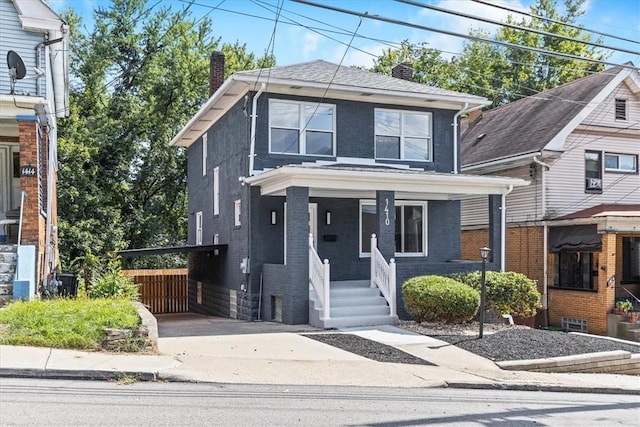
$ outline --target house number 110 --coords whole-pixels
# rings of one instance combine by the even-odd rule
[[[388,198],[384,200],[386,203],[384,211],[385,213],[385,224],[387,227],[390,223],[389,216],[389,203]]]

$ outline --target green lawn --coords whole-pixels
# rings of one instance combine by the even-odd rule
[[[0,309],[0,325],[5,324],[10,326],[0,328],[0,344],[33,346],[76,349],[99,349],[104,328],[131,328],[140,324],[140,320],[136,309],[130,299],[120,298],[89,299],[85,298],[70,299],[57,298],[50,300],[17,301],[7,305]]]

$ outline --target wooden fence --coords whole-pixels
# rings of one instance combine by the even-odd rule
[[[162,269],[158,270],[122,270],[124,276],[132,277],[135,283],[140,285],[140,299],[142,303],[148,306],[150,311],[155,314],[188,312],[188,290],[187,269]]]

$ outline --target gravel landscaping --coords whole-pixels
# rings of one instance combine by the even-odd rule
[[[640,353],[640,344],[629,344],[595,336],[589,336],[529,328],[524,326],[512,326],[501,324],[485,324],[483,339],[478,339],[479,324],[475,322],[459,325],[452,325],[440,323],[418,323],[411,321],[400,321],[399,327],[424,335],[428,335],[494,361],[520,360],[546,358],[618,350]],[[380,362],[426,364],[430,363],[392,347],[351,334],[327,333],[329,334],[308,334],[307,337]]]

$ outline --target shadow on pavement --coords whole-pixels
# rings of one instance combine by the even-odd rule
[[[320,330],[310,325],[289,325],[275,322],[257,321],[247,321],[218,317],[201,315],[194,313],[181,313],[179,314],[161,314],[155,315],[158,325],[158,334],[160,338],[181,337],[234,335],[291,332],[313,332]]]

